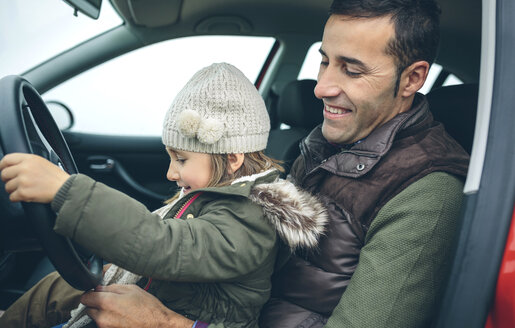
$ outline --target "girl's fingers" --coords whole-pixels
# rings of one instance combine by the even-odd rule
[[[7,167],[6,167],[0,171],[0,177],[3,182],[6,182],[16,177],[18,171],[16,166],[9,166]]]
[[[15,178],[8,181],[5,185],[5,189],[8,194],[9,192],[9,200],[12,202],[18,202],[20,201],[29,202],[33,201],[33,197],[31,197],[31,195],[27,193],[25,189],[19,187],[19,179]]]
[[[51,202],[59,189],[69,176],[69,174],[63,171],[55,165],[42,157],[30,154],[9,154],[4,157],[1,162],[2,171],[0,176],[6,185],[5,189],[10,195],[10,200],[14,202],[19,201],[47,203]]]
[[[6,192],[10,194],[14,192],[18,187],[18,180],[16,179],[11,179],[6,182],[5,183],[5,188]]]
[[[2,170],[7,167],[18,164],[24,160],[24,159],[35,155],[28,154],[16,153],[12,153],[4,156],[0,162],[0,170]]]

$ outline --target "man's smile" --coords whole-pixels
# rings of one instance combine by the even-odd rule
[[[348,114],[352,113],[352,110],[342,107],[332,106],[325,104],[324,109],[324,117],[329,118],[338,118],[343,116],[347,116]]]

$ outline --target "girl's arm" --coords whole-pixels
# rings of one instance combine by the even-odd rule
[[[42,157],[29,154],[8,154],[0,162],[1,176],[12,201],[20,201],[48,203],[53,201],[52,206],[58,213],[54,230],[72,239],[107,260],[135,273],[162,279],[189,281],[221,281],[230,280],[256,270],[271,254],[270,250],[274,247],[276,235],[274,229],[263,219],[260,207],[251,205],[249,200],[241,198],[236,206],[233,200],[220,200],[204,210],[205,214],[193,220],[162,220],[158,215],[150,213],[144,205],[124,194],[82,175],[70,175]]]
[[[271,270],[271,266],[262,266],[263,262],[273,261],[276,234],[274,229],[263,219],[261,208],[244,197],[222,197],[216,201],[210,202],[202,208],[202,215],[192,219],[174,219],[162,220],[158,215],[150,213],[144,205],[124,194],[86,176],[80,174],[72,176],[59,191],[52,205],[58,213],[54,230],[61,234],[67,236],[106,260],[137,274],[164,280],[187,281],[227,281],[258,270]],[[272,272],[262,272],[266,277]]]

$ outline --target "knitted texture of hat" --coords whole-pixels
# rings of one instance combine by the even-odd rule
[[[180,150],[217,154],[240,153],[247,153],[264,150],[266,147],[270,125],[269,117],[263,100],[256,88],[236,67],[226,63],[215,63],[198,71],[177,95],[166,115],[163,126],[162,141],[166,146]]]

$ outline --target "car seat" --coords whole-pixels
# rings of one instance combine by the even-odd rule
[[[433,90],[427,94],[427,98],[430,108],[435,120],[443,123],[447,132],[470,154],[472,148],[475,126],[478,98],[478,84],[462,84],[442,87]]]
[[[275,159],[282,161],[285,168],[288,171],[294,161],[300,153],[299,142],[315,127],[323,121],[323,102],[315,97],[314,92],[316,81],[309,79],[304,80],[296,80],[289,83],[285,86],[279,96],[275,113],[280,126],[271,130],[269,136],[268,143],[265,154]],[[284,124],[289,126],[289,128],[284,129]]]

